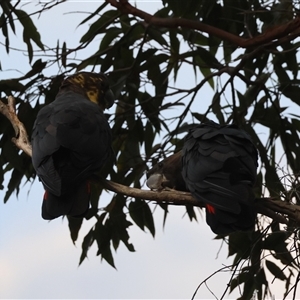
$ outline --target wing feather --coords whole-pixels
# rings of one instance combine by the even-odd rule
[[[257,152],[250,138],[247,133],[232,125],[221,126],[213,122],[209,122],[197,126],[191,130],[186,138],[183,149],[182,164],[182,175],[188,189],[196,198],[213,207],[215,211],[213,214],[207,209],[207,222],[215,233],[227,233],[232,231],[248,229],[254,225],[255,216],[253,187],[256,178],[257,160]]]
[[[32,138],[33,154],[32,161],[39,177],[47,189],[56,196],[60,196],[68,192],[83,180],[102,167],[111,154],[111,135],[108,123],[103,113],[96,104],[88,100],[82,95],[70,91],[65,93],[60,93],[56,100],[41,110],[38,115],[33,129]]]

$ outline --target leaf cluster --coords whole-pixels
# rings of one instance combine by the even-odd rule
[[[267,193],[288,202],[299,204],[299,184],[300,154],[299,81],[298,31],[289,32],[274,39],[266,38],[296,21],[299,3],[295,1],[229,0],[191,0],[181,1],[163,0],[160,8],[152,17],[157,21],[154,26],[148,19],[147,13],[142,14],[126,1],[107,1],[99,5],[98,9],[80,22],[80,26],[90,25],[79,41],[76,48],[68,48],[68,41],[45,47],[36,26],[28,13],[19,8],[19,3],[7,0],[0,3],[0,23],[7,53],[11,51],[9,30],[15,33],[16,16],[23,29],[23,40],[26,45],[30,66],[29,70],[23,77],[0,80],[1,98],[12,94],[17,99],[18,115],[30,133],[36,115],[40,108],[54,99],[64,74],[84,70],[108,73],[111,86],[117,100],[114,112],[107,114],[113,133],[113,146],[116,156],[115,166],[105,171],[111,180],[129,186],[140,188],[144,185],[145,178],[144,173],[154,163],[181,148],[184,136],[193,125],[211,118],[222,124],[235,123],[250,134],[259,152],[260,162],[255,192],[258,198]],[[299,246],[297,226],[291,220],[286,229],[259,216],[256,231],[252,233],[236,233],[227,238],[229,253],[238,268],[234,269],[230,287],[231,291],[243,284],[242,299],[250,299],[255,293],[260,300],[270,293],[267,271],[277,279],[285,281],[288,294],[292,276],[299,270],[298,255]],[[96,185],[89,217],[97,220],[83,240],[80,264],[86,258],[91,245],[95,243],[98,249],[97,254],[114,267],[112,249],[116,250],[121,242],[131,251],[135,249],[129,241],[128,227],[133,224],[155,236],[155,227],[151,208],[146,201],[113,194],[110,204],[99,210],[103,189]],[[6,118],[0,118],[2,133],[0,140],[1,153],[0,158],[1,172],[0,179],[3,183],[5,173],[12,172],[4,201],[8,200],[13,191],[19,192],[21,181],[25,175],[27,181],[36,178],[30,160],[10,143],[13,131]],[[72,240],[76,241],[82,222],[69,218],[69,224]],[[243,48],[233,42],[232,36],[247,41],[256,41],[253,47],[250,42]],[[60,71],[60,75],[46,76],[47,67],[55,65]],[[187,207],[188,215],[192,221],[198,217],[193,207]],[[47,61],[39,58],[33,43],[44,52]],[[164,212],[166,221],[168,212],[167,205],[160,205]],[[201,31],[194,28],[195,24],[205,28]],[[179,17],[182,26],[175,25]],[[74,59],[84,53],[81,60]]]

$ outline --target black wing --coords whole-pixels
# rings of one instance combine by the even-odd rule
[[[100,169],[109,158],[112,153],[111,146],[111,132],[107,120],[98,105],[88,100],[82,95],[69,91],[59,95],[54,102],[42,109],[39,113],[35,122],[32,135],[32,142],[33,152],[32,157],[33,165],[46,190],[55,195],[60,196],[73,190],[92,174]]]
[[[194,197],[204,202],[207,208],[207,222],[211,227],[214,232],[224,234],[237,230],[247,230],[254,226],[255,219],[253,186],[256,178],[257,160],[257,152],[248,134],[242,130],[233,125],[221,126],[213,122],[209,122],[200,125],[192,129],[186,138],[183,149],[182,168],[182,175],[188,190],[192,193]]]

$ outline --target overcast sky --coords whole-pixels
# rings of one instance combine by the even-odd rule
[[[96,246],[89,251],[89,258],[78,268],[82,239],[94,223],[94,219],[84,223],[76,247],[71,243],[67,220],[58,219],[48,222],[41,218],[40,209],[43,192],[42,185],[37,181],[32,184],[27,184],[22,187],[18,199],[14,194],[6,204],[0,203],[0,298],[17,299],[71,299],[127,299],[131,298],[148,299],[190,299],[199,283],[218,269],[231,264],[231,259],[227,260],[227,248],[225,244],[220,250],[221,242],[213,240],[215,236],[210,230],[199,214],[199,222],[190,222],[181,207],[172,207],[164,230],[162,226],[163,215],[158,208],[155,213],[156,235],[154,240],[150,233],[144,233],[136,226],[132,226],[129,231],[136,253],[130,253],[122,244],[114,255],[117,271],[96,256]],[[45,44],[55,46],[58,38],[74,46],[88,27],[75,28],[86,15],[76,14],[63,14],[69,11],[93,11],[100,4],[95,1],[70,1],[43,15],[36,24]],[[3,71],[0,78],[7,78],[16,74],[12,69],[27,70],[27,58],[20,53],[11,52],[8,57],[0,47],[1,60]],[[218,274],[207,282],[208,287],[220,298],[231,275],[227,271]],[[161,1],[138,1],[137,6],[152,13],[159,7]],[[198,293],[196,299],[214,299],[207,287],[203,284]],[[11,45],[24,49],[25,47],[21,40],[21,31]],[[190,82],[186,73],[181,79]],[[236,298],[239,293],[235,294],[224,299]],[[0,192],[0,198],[3,198],[6,189]],[[29,5],[23,8],[28,11],[33,7]],[[278,292],[275,297],[281,298],[282,294]],[[276,280],[274,284],[279,288],[279,284]],[[190,78],[195,78],[192,72]]]

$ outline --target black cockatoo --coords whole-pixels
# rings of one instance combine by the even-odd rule
[[[37,174],[45,189],[42,207],[42,218],[49,220],[65,215],[83,217],[89,208],[90,193],[89,178],[95,173],[100,171],[103,166],[113,155],[111,144],[112,137],[108,121],[103,113],[104,109],[113,106],[114,96],[109,86],[107,77],[100,73],[81,72],[68,77],[64,80],[54,101],[40,110],[35,121],[32,133],[32,162]]]
[[[206,221],[214,233],[225,235],[237,231],[245,231],[252,230],[255,224],[256,212],[254,206],[254,198],[253,187],[256,179],[257,165],[257,151],[248,134],[234,125],[228,125],[222,126],[211,121],[197,126],[191,129],[185,140],[183,150],[167,158],[153,167],[148,173],[147,185],[152,189],[161,189],[167,186],[168,187],[184,191],[190,191],[195,198],[203,202],[206,208]]]

